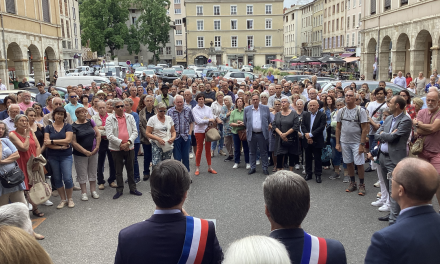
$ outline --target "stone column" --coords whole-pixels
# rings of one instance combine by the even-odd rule
[[[57,60],[49,60],[51,59],[48,60],[49,64],[48,70],[49,72],[50,80],[53,81],[53,75],[54,71],[57,71],[59,74],[58,63],[61,61]]]
[[[0,59],[0,79],[1,79],[3,84],[9,89],[9,80],[8,71],[6,67],[6,60],[2,59]]]
[[[410,70],[411,76],[418,76],[419,71],[420,72],[424,72],[425,55],[425,51],[423,50],[419,50],[411,49],[410,52]],[[426,72],[425,75],[427,74]]]
[[[32,61],[34,69],[34,74],[35,84],[37,84],[41,78],[44,82],[46,82],[45,77],[45,72],[43,62],[43,60],[37,60],[36,59],[32,60]]]
[[[391,55],[392,69],[392,73],[396,73],[399,71],[405,72],[405,63],[407,58],[406,57],[406,51],[403,51],[391,50]]]
[[[17,81],[21,82],[23,78],[28,76],[29,74],[28,64],[28,60],[27,59],[23,59],[21,60],[16,60],[14,61],[15,71],[17,79]]]
[[[373,65],[375,62],[375,52],[365,52],[362,55],[361,54],[364,67],[363,65],[363,73],[365,76],[367,81],[368,80],[373,80]]]
[[[377,80],[379,81],[383,80],[387,82],[389,74],[388,76],[389,62],[388,64],[389,56],[389,52],[380,52],[379,55],[379,65],[377,75]]]
[[[432,48],[431,46],[432,54],[432,69],[437,69],[438,71],[440,64],[440,56],[439,52],[440,48],[437,46],[433,46]]]

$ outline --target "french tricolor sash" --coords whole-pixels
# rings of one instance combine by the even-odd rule
[[[326,240],[323,238],[317,237],[310,235],[304,231],[304,242],[302,258],[301,260],[301,264],[325,264],[327,260],[327,247]]]
[[[178,264],[198,264],[202,263],[203,258],[206,246],[207,239],[209,226],[207,220],[197,218],[189,216],[186,216],[186,231],[184,243],[182,253],[180,258]]]

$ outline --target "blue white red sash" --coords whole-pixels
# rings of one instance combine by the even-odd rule
[[[301,262],[301,264],[325,264],[327,260],[327,246],[325,238],[321,238],[310,235],[304,231],[304,241],[303,252]]]
[[[188,216],[186,218],[186,232],[185,239],[181,256],[179,260],[178,264],[198,264],[202,263],[203,258],[206,246],[207,239],[209,226],[207,220],[197,218]]]

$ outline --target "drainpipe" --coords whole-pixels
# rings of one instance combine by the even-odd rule
[[[1,18],[2,34],[4,55],[6,67],[6,73],[7,73],[5,77],[8,78],[7,81],[8,85],[9,84],[9,80],[8,65],[7,56],[7,52],[5,44],[5,40],[4,27],[3,18],[3,14],[1,14]]]

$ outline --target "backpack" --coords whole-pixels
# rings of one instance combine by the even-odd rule
[[[360,106],[356,106],[357,111],[356,112],[356,118],[352,120],[344,119],[345,109],[346,111],[346,106],[342,109],[341,118],[341,127],[342,125],[342,120],[352,122],[356,122],[360,125],[359,126],[361,129],[362,131],[360,120],[360,112],[361,108]]]

